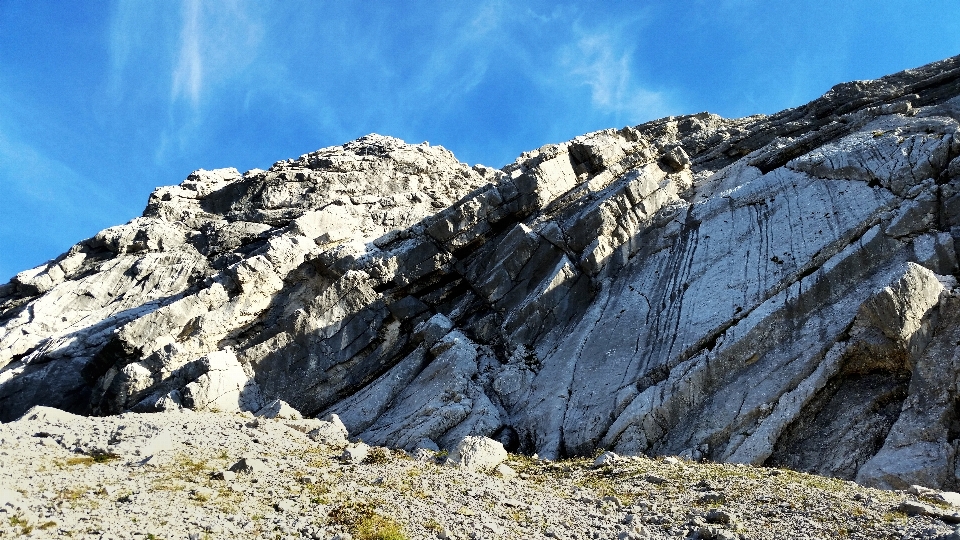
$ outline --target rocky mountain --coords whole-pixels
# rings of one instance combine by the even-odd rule
[[[597,132],[528,152],[501,170],[465,165],[444,148],[373,135],[242,174],[232,169],[194,172],[181,185],[156,189],[141,218],[101,232],[40,267],[20,273],[0,290],[0,421],[12,421],[36,404],[92,415],[173,410],[253,410],[278,397],[311,417],[337,412],[350,432],[368,443],[403,448],[451,447],[467,435],[489,435],[512,449],[551,458],[588,455],[603,447],[625,455],[680,455],[693,459],[772,465],[896,489],[915,484],[954,490],[960,483],[957,473],[960,309],[955,242],[960,229],[960,56],[879,79],[841,84],[807,105],[771,115],[728,120],[706,112]]]

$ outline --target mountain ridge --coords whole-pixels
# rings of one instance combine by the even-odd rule
[[[884,487],[957,487],[956,455],[960,431],[957,410],[956,237],[960,235],[960,56],[872,81],[842,83],[807,105],[766,116],[726,119],[707,113],[667,118],[617,130],[603,130],[527,152],[501,170],[463,164],[444,148],[372,135],[242,174],[232,169],[194,172],[180,185],[156,189],[141,217],[85,240],[61,256],[0,286],[0,421],[10,421],[38,403],[86,415],[178,409],[254,410],[268,399],[281,398],[310,416],[337,412],[351,431],[370,443],[413,449],[423,444],[450,447],[466,435],[491,436],[513,449],[553,458],[590,454],[603,447],[625,454],[678,454],[697,459],[783,466]]]

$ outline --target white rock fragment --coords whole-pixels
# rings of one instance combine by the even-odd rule
[[[222,471],[218,471],[212,474],[211,477],[216,480],[231,481],[237,479],[237,473],[231,470],[224,470]]]
[[[355,464],[362,462],[368,455],[371,447],[361,442],[348,445],[343,451],[340,457],[345,462]]]
[[[611,451],[606,451],[596,458],[594,462],[594,467],[599,467],[611,464],[617,460],[621,457],[615,453]]]
[[[334,445],[342,445],[347,443],[348,431],[337,414],[329,414],[322,420],[316,421],[313,428],[308,432],[308,436],[312,439],[323,444]]]
[[[485,437],[469,436],[462,439],[456,446],[449,456],[451,463],[468,470],[485,472],[493,469],[507,459],[508,455],[502,444],[498,441]]]
[[[298,420],[303,419],[302,414],[284,401],[279,399],[274,399],[255,413],[257,417],[272,419]]]
[[[495,467],[495,471],[496,473],[505,479],[514,479],[517,475],[516,471],[511,467],[503,463],[500,464]]]

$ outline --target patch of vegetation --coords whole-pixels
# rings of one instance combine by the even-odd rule
[[[153,490],[158,491],[181,491],[185,488],[185,484],[176,481],[172,481],[161,479],[157,479],[159,480],[154,481],[151,486]]]
[[[614,482],[618,477],[631,476],[628,471],[618,473],[613,469],[609,467],[605,467],[594,471],[585,471],[586,474],[575,482],[579,486],[592,490],[599,498],[614,497],[619,501],[621,505],[628,506],[634,503],[636,495],[617,488],[618,485],[623,486],[622,482]]]
[[[950,504],[940,499],[925,495],[918,495],[916,498],[926,504],[946,510],[953,508]]]
[[[364,458],[363,463],[368,464],[380,464],[389,463],[392,459],[391,452],[386,448],[377,446],[370,449],[366,457]]]
[[[67,458],[66,465],[70,466],[77,465],[82,465],[89,466],[95,463],[106,463],[120,459],[121,456],[117,454],[106,452],[97,452],[87,455]]]
[[[203,460],[195,460],[188,456],[184,455],[177,460],[176,466],[179,470],[193,474],[197,474],[205,471],[208,467],[207,462]]]
[[[327,450],[322,447],[307,447],[301,452],[300,457],[307,467],[318,469],[328,469],[331,464],[329,457],[327,455]]]
[[[21,527],[20,535],[25,536],[29,535],[33,532],[34,528],[27,520],[18,515],[14,515],[9,518],[9,522],[11,526],[16,527]]]
[[[443,526],[435,519],[432,518],[426,522],[423,526],[428,530],[437,533],[441,532],[443,530]]]
[[[37,527],[38,529],[45,530],[56,526],[58,524],[54,521],[48,521],[41,524]]]
[[[374,506],[368,503],[350,502],[346,502],[334,506],[328,513],[328,519],[331,524],[335,524],[351,526],[358,522],[364,516],[374,512]]]
[[[328,514],[329,521],[334,524],[345,525],[356,540],[409,540],[402,526],[390,517],[383,516],[375,511],[375,505],[369,503],[348,502],[337,505]]]
[[[883,516],[883,522],[903,521],[908,519],[908,517],[905,513],[897,511],[887,511]]]
[[[523,509],[518,508],[514,508],[507,511],[506,516],[510,519],[516,522],[521,524],[525,523],[529,523],[531,519],[527,511]]]
[[[538,469],[540,464],[531,457],[519,454],[510,454],[506,463],[519,472],[528,472],[535,469]]]
[[[73,501],[79,499],[86,493],[87,489],[84,487],[76,487],[72,488],[65,488],[59,491],[58,495],[57,495],[60,500],[67,501]]]
[[[360,540],[407,540],[408,538],[400,524],[391,518],[375,513],[359,521],[355,529],[354,537]]]
[[[330,493],[331,489],[327,482],[319,479],[314,483],[309,483],[303,484],[303,490],[307,492],[310,496],[311,503],[317,505],[321,504],[325,505],[330,503]]]

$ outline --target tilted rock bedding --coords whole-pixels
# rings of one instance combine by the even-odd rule
[[[37,404],[93,416],[182,410],[255,411],[280,398],[310,418],[336,413],[350,432],[371,445],[451,451],[466,436],[489,437],[513,451],[555,459],[594,455],[600,449],[630,456],[680,455],[688,459],[789,468],[886,488],[957,489],[959,334],[956,242],[960,229],[960,56],[876,80],[840,84],[812,103],[772,115],[728,120],[705,112],[588,134],[526,153],[502,169],[464,165],[444,148],[373,135],[242,174],[232,169],[194,172],[181,185],[156,189],[141,217],[82,241],[63,255],[0,286],[0,421],[12,421]]]
[[[958,494],[915,489],[910,493],[864,488],[854,483],[784,470],[733,464],[697,463],[675,458],[622,457],[607,453],[595,460],[583,458],[553,462],[514,454],[501,456],[499,467],[462,467],[440,453],[422,449],[409,453],[377,447],[365,447],[363,458],[350,451],[365,445],[331,437],[318,442],[305,433],[322,421],[254,418],[251,413],[171,412],[152,414],[130,413],[107,417],[76,417],[48,409],[27,414],[26,419],[0,426],[0,537],[129,539],[288,538],[359,540],[446,539],[719,539],[960,539],[955,528],[960,516],[950,502],[960,498]]]

